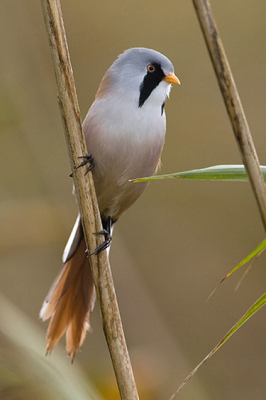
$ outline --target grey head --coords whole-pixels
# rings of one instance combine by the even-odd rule
[[[131,95],[135,102],[138,101],[138,107],[142,107],[145,103],[153,91],[160,85],[162,90],[160,91],[162,99],[161,104],[164,104],[165,99],[170,91],[171,84],[163,79],[167,76],[174,74],[174,69],[173,65],[169,59],[159,52],[154,50],[140,47],[141,48],[132,48],[127,50],[119,56],[111,66],[107,72],[112,81],[112,84],[115,85],[121,96],[123,97],[124,91]]]

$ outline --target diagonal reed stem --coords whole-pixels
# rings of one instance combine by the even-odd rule
[[[90,172],[84,177],[85,167],[75,170],[75,166],[80,164],[79,156],[87,154],[86,144],[84,139],[77,96],[64,27],[60,2],[59,0],[41,0],[43,12],[57,85],[59,105],[64,126],[65,134],[78,204],[81,216],[87,247],[90,253],[100,244],[100,235],[95,235],[91,233],[101,231],[102,227],[92,175]],[[111,357],[120,393],[121,400],[139,400],[138,395],[127,348],[118,306],[110,267],[107,252],[103,251],[98,255],[94,255],[90,257],[91,266],[101,311],[103,327]]]
[[[221,91],[239,148],[244,166],[245,166],[253,191],[255,195],[260,212],[265,231],[266,229],[266,188],[261,171],[257,154],[250,131],[241,102],[234,80],[226,55],[210,5],[209,0],[193,0],[193,2],[206,43]]]

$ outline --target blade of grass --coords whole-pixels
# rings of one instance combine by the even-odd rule
[[[247,182],[249,179],[245,167],[242,165],[218,165],[205,168],[186,171],[169,174],[152,176],[148,177],[138,178],[129,180],[134,183],[150,181],[165,179],[170,179],[175,178],[175,179],[198,180],[205,180],[234,181]],[[266,166],[260,166],[261,171],[265,181],[266,179]]]
[[[266,239],[264,239],[251,253],[247,256],[232,270],[221,280],[219,284],[221,284],[230,276],[241,267],[254,258],[253,262],[251,264],[238,283],[235,290],[237,290],[245,275],[246,275],[257,259],[265,249],[266,247]],[[217,289],[217,286],[210,294],[207,299],[206,301],[207,303]]]
[[[221,348],[221,347],[239,328],[252,316],[260,309],[265,305],[266,301],[266,293],[264,293],[248,310],[243,316],[229,331],[222,339],[214,348],[190,373],[185,379],[179,387],[173,394],[170,398],[169,400],[173,400],[176,395],[193,376],[198,370],[207,360],[213,356],[216,351]]]
[[[264,239],[251,253],[247,256],[231,271],[222,279],[220,283],[221,283],[230,276],[241,267],[244,265],[254,257],[258,255],[263,251],[265,250],[266,246],[266,239]]]
[[[263,252],[265,249],[265,248],[262,250],[254,257],[244,273],[243,274],[237,284],[235,288],[235,290],[236,292],[239,288],[242,282],[247,275],[250,271],[253,266],[257,260]]]

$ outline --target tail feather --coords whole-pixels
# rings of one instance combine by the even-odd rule
[[[93,305],[95,297],[95,288],[89,262],[86,253],[86,247],[84,237],[79,244],[76,251],[73,255],[64,265],[62,270],[54,282],[51,288],[40,312],[40,316],[43,320],[51,318],[47,332],[46,343],[47,354],[50,354],[53,349],[58,343],[63,335],[66,334],[66,349],[73,363],[76,352],[82,345],[86,337],[86,333],[90,328],[90,315]]]

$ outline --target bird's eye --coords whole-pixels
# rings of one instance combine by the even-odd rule
[[[155,66],[153,64],[149,64],[147,67],[147,71],[150,73],[153,73],[155,70]]]

